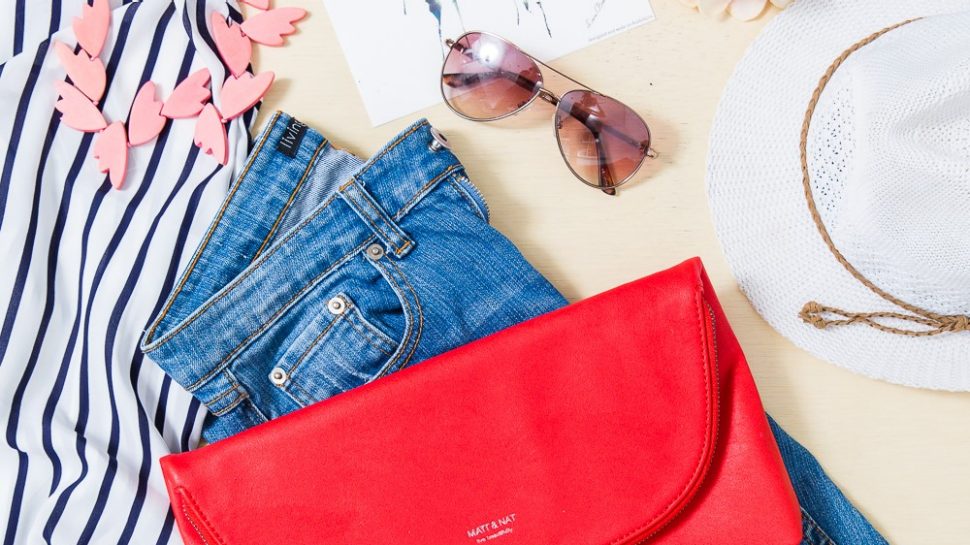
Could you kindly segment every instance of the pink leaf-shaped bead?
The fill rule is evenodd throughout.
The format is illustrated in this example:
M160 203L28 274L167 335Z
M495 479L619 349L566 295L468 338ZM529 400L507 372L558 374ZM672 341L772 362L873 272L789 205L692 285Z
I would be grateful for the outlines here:
M271 46L281 46L284 42L283 37L294 33L296 29L293 23L305 17L307 12L300 8L287 7L278 8L256 14L246 19L241 26L242 30L252 41Z
M96 105L74 86L64 81L59 80L54 82L55 88L61 97L53 106L62 113L61 121L77 130L85 132L97 132L103 130L107 125L106 121Z
M234 22L228 22L220 13L214 12L211 17L212 29L212 35L217 47L220 56L232 74L238 77L246 71L252 55L252 44L249 38L244 35L239 25Z
M124 123L117 121L109 125L102 133L98 135L93 147L93 157L98 160L98 168L100 172L108 174L110 182L115 189L121 189L124 183L128 158L128 146Z
M96 57L92 59L82 49L75 54L72 48L61 42L54 40L54 49L57 56L74 85L92 101L97 103L103 95L106 84L106 73L104 65L100 59Z
M194 134L194 143L206 154L211 156L222 165L228 164L228 141L225 127L222 122L220 115L216 107L209 102L203 109L197 121Z
M132 106L128 129L128 141L131 146L136 146L146 143L156 137L162 131L168 119L160 114L163 103L155 99L155 84L148 80L137 93Z
M243 114L260 101L273 83L275 76L273 72L267 71L254 76L248 72L239 77L227 77L221 90L220 99L220 106L223 121L229 121Z
M211 78L209 70L204 68L195 72L178 84L164 104L161 114L171 119L194 117L201 112L205 104L211 97L209 85Z
M89 5L86 1L83 2L81 15L73 19L72 25L77 41L89 56L96 57L100 54L104 45L110 25L110 8L108 0L94 0L93 5Z

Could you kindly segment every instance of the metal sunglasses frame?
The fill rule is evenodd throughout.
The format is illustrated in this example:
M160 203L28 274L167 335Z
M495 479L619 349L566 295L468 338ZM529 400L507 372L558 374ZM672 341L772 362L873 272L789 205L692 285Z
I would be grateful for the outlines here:
M518 114L533 104L537 99L541 99L558 109L563 97L573 92L586 91L623 104L621 101L604 94L556 69L527 52L508 40L498 35L482 31L467 31L455 39L446 39L444 43L449 49L441 68L439 89L446 105L457 115L467 120L478 122L492 122ZM478 118L466 115L452 105L445 94L445 74L446 60L459 42L470 35L482 35L498 40L515 49L536 63L539 75L536 91L528 101L510 112L490 118ZM566 158L562 148L562 143L554 114L552 120L552 127L560 154L567 167L574 176L585 185L598 189L611 196L616 195L616 189L634 178L645 163L647 158L655 159L660 155L649 146L644 157L633 171L626 177L612 186L606 187L586 181L572 166ZM542 68L546 68L581 87L567 91L560 96L545 87L545 79L542 73ZM629 109L649 131L649 126L639 113L628 107Z

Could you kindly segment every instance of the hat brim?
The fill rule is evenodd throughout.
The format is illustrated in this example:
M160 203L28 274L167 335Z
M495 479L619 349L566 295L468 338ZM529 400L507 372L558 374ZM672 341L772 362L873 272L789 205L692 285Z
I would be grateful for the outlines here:
M759 314L782 335L819 358L869 377L909 386L954 391L970 391L970 333L953 333L920 338L889 334L861 324L820 330L803 322L798 315L805 302L814 301L859 311L900 311L858 282L830 253L810 216L803 192L799 150L802 123L813 91L827 68L850 46L882 29L912 18L970 11L970 0L900 0L874 1L813 0L796 2L768 24L738 65L723 94L711 132L707 173L709 201L717 234L738 283Z

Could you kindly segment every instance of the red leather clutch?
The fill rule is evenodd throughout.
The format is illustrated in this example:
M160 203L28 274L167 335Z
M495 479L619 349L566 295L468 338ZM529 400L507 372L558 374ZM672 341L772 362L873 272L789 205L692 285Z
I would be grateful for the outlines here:
M700 263L697 259L511 328L408 369L193 452L165 457L162 465L178 526L187 544L196 545L289 544L514 545L739 544L795 545L801 541L800 512L742 353Z

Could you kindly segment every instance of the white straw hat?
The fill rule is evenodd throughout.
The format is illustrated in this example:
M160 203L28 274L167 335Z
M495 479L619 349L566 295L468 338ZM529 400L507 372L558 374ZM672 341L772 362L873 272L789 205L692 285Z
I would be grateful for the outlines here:
M863 375L913 387L970 391L970 0L799 0L771 22L738 65L722 99L711 134L707 180L714 222L725 253L741 287L759 313L779 332L816 356Z

